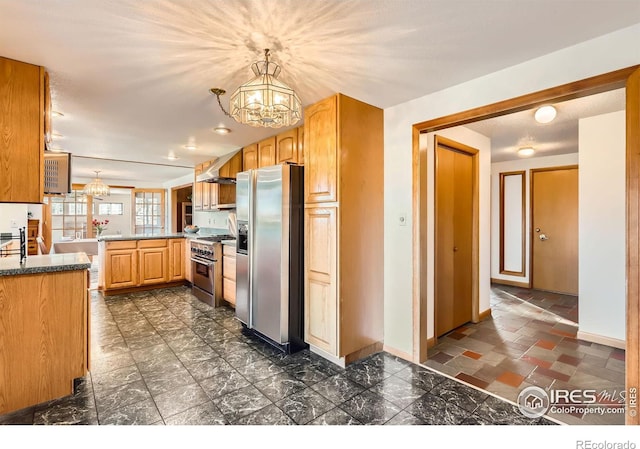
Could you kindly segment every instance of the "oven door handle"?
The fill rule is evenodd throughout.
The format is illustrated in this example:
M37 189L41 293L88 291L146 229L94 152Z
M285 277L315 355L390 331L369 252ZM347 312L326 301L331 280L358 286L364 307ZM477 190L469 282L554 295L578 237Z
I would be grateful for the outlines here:
M192 257L191 256L191 261L194 262L207 266L212 266L218 261L216 260L212 260L214 261L200 259Z

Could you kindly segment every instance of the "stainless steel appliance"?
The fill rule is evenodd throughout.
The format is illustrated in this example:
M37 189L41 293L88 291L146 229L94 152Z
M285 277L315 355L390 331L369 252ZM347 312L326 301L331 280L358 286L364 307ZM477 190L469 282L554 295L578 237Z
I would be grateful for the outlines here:
M218 306L222 298L222 254L221 241L226 240L235 239L230 235L219 235L215 236L199 237L190 241L192 272L192 294L202 301L214 307Z
M289 353L308 346L304 343L303 253L304 237L304 188L303 167L289 164L266 167L238 173L236 187L237 226L236 283L236 316L243 323L246 330L257 335Z

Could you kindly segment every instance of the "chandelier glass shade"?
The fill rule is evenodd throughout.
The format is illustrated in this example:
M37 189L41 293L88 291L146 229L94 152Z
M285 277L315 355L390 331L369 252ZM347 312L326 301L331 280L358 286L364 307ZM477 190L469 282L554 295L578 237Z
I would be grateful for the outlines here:
M277 79L281 71L278 65L269 60L270 55L269 50L265 48L265 60L253 63L251 68L256 77L237 88L230 98L230 116L240 123L258 127L269 127L276 128L290 126L296 123L301 119L302 111L301 101L293 89Z
M106 184L101 181L98 175L100 171L95 171L97 177L93 181L85 185L83 192L84 194L94 196L96 197L107 196L110 194L110 187Z

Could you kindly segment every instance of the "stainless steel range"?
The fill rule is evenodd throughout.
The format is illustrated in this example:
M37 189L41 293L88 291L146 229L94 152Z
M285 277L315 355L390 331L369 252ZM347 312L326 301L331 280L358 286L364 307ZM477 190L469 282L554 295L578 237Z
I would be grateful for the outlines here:
M190 241L193 284L192 287L192 294L202 301L214 307L219 306L222 299L222 248L221 241L235 239L233 235L215 235L217 236L198 237Z

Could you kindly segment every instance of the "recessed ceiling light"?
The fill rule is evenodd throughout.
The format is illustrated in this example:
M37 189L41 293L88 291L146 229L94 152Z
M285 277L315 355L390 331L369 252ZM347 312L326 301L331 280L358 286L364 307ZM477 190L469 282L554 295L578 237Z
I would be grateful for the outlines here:
M198 147L194 144L186 144L188 145L184 145L184 148L188 150L195 151L197 148Z
M48 148L48 151L53 152L60 153L65 152L65 150L61 148Z
M54 117L62 117L65 115L61 112L57 111L51 111L51 115Z
M535 153L535 149L534 148L530 146L525 146L527 147L522 147L518 149L518 155L521 157L527 157L531 156Z
M551 105L547 105L541 107L537 109L534 116L536 121L543 124L549 123L554 120L557 114L556 108Z
M179 157L177 157L173 151L170 151L167 157L168 160L174 161L179 159Z
M59 133L54 131L52 134L52 137L56 139L59 139L64 137L63 135Z
M214 132L215 132L223 135L228 134L232 131L228 128L224 127L216 127L215 129L214 127Z

